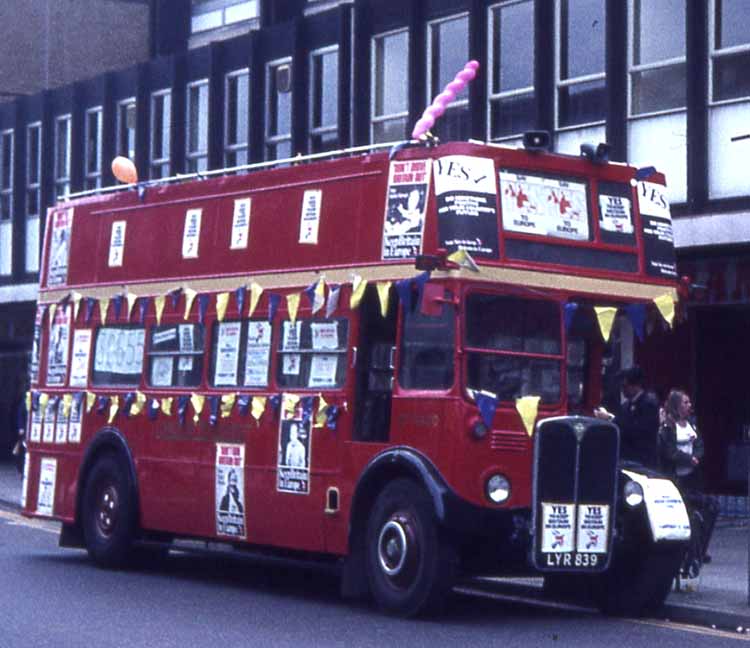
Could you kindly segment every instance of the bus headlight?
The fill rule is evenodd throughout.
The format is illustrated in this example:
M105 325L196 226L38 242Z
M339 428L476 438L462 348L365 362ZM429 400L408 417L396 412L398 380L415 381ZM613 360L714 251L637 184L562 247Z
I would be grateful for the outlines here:
M509 480L503 474L494 474L486 481L486 495L491 502L498 504L505 502L510 497L511 487Z
M632 480L627 482L624 486L623 492L625 501L630 507L635 507L639 505L643 502L644 496L643 490L640 484Z

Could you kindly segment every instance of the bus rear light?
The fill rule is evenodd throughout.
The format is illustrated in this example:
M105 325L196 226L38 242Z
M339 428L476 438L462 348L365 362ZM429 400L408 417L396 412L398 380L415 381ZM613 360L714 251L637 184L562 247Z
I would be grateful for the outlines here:
M508 500L511 492L511 485L509 480L503 475L498 473L490 476L486 483L486 495L489 500L496 504L501 504Z
M488 431L487 427L481 419L476 419L472 424L470 428L471 434L472 437L477 440L481 440L486 437Z

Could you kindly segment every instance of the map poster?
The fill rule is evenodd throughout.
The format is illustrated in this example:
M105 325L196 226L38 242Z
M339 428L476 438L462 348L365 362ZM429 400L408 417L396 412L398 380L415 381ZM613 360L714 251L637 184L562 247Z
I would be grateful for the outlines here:
M403 161L391 161L389 169L389 177L383 228L382 253L382 260L412 258L420 254L422 249L425 217L429 187L431 167L428 160L407 160Z

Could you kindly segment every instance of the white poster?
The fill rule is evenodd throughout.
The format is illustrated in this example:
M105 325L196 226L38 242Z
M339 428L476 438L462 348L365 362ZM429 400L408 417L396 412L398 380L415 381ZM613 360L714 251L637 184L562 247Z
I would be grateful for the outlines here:
M605 231L616 232L626 234L632 234L634 231L631 206L631 200L625 197L600 194L599 199L600 221L600 228Z
M564 553L573 551L574 547L575 517L575 504L542 503L542 553Z
M30 453L27 451L24 456L24 462L23 475L21 495L21 502L20 502L22 510L26 508L28 488L28 482L30 462Z
M57 459L52 458L42 458L40 466L39 482L37 504L37 508L36 512L41 515L52 516L54 511L54 505L56 482Z
M142 369L145 335L144 329L100 328L97 335L95 352L94 371L99 372L106 372L124 375L133 375L140 374Z
M642 181L637 183L637 189L639 210L641 214L646 214L671 221L671 215L670 206L665 185L649 182Z
M81 439L82 421L83 416L85 395L81 393L73 395L73 401L71 406L68 430L68 443L79 443Z
M214 386L232 386L237 385L241 322L223 322L218 324L218 334L216 350L216 359L214 381Z
M302 420L284 417L295 415L291 413L287 413L280 419L277 476L277 491L298 494L309 494L310 490L311 440L311 428L312 418L305 424Z
M293 325L291 321L283 321L283 330L282 351L296 351L300 349L301 325L301 321L296 321Z
M170 328L157 332L155 332L152 337L152 345L156 346L175 339L177 338L177 328Z
M301 358L300 354L294 353L287 353L283 355L282 366L282 373L285 375L299 375L300 372Z
M201 225L202 210L201 208L187 210L184 224L182 248L182 258L197 258L199 253L199 244Z
M61 397L58 401L57 408L57 414L55 428L55 443L61 444L67 441L68 424L69 420L65 410L64 398Z
M114 221L112 225L110 241L108 267L119 267L123 265L126 225L126 221Z
M432 167L428 160L405 160L390 162L386 205L383 224L382 259L414 258L422 251L424 225L431 171Z
M268 382L268 369L270 357L271 331L271 323L264 321L247 321L247 343L243 386L266 387Z
M300 221L300 230L299 243L306 244L317 244L322 199L322 190L306 190L304 193Z
M315 322L311 323L311 328L312 346L313 350L330 350L338 348L338 320L331 322Z
M75 387L86 387L88 378L90 351L91 347L92 335L91 329L79 329L74 332L71 369L70 380L70 386Z
M578 553L597 553L606 554L609 525L609 515L610 507L606 505L600 505L580 504L578 508L577 533L577 545L576 549Z
M172 381L174 361L174 357L170 356L154 356L151 361L151 385L158 387L172 386Z
M244 468L245 464L245 444L236 444L216 443L216 450L215 495L216 513L216 535L245 539L246 535Z
M547 236L577 240L589 240L589 222L586 184L558 179L499 171L503 221L503 227L506 231Z
M234 206L231 236L230 249L244 249L248 247L249 233L249 228L251 208L251 198L243 198L234 200Z
M41 441L43 419L40 405L38 405L36 410L32 410L30 434L30 441L36 443Z
M66 284L70 251L70 241L73 219L73 208L51 211L52 227L50 241L49 260L47 270L47 285L52 286Z
M47 380L47 385L61 385L65 383L68 366L71 316L71 307L70 304L56 308L54 320L51 327L48 351Z
M650 478L631 471L622 471L629 477L641 485L644 492L644 499L654 542L666 540L686 540L690 538L690 523L684 502L676 486L668 479Z
M187 324L185 325L179 325L179 350L183 352L188 351L194 351L193 324Z
M338 364L338 355L334 354L313 354L311 361L310 371L308 387L328 387L335 386L336 382L336 372Z
M45 443L50 443L54 442L55 436L55 423L58 399L57 397L50 397L47 406L44 417L43 428L43 434L42 441Z

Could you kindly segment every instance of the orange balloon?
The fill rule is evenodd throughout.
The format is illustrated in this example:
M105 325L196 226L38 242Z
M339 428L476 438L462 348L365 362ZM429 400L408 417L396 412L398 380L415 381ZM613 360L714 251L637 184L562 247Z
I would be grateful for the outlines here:
M125 156L118 156L113 159L111 167L115 178L121 182L128 184L132 184L137 183L138 179L137 171L134 162Z

